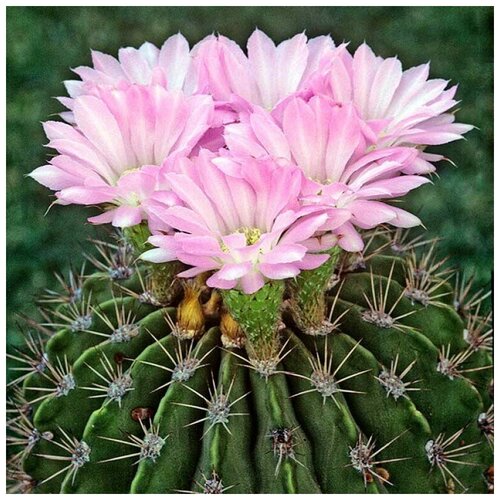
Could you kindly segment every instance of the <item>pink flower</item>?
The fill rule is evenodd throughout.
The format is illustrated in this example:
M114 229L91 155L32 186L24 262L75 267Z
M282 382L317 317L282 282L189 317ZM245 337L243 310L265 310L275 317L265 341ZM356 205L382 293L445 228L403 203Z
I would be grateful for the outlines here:
M184 160L184 173L170 173L166 175L172 190L186 205L167 208L158 207L156 215L166 223L178 231L172 235L153 235L149 240L156 248L144 253L141 258L154 262L164 262L178 259L192 268L178 275L182 277L191 277L206 271L216 271L207 281L208 286L224 289L239 288L245 293L253 293L258 290L269 280L278 280L297 276L302 269L314 269L327 260L328 255L310 254L304 243L326 222L327 216L322 210L312 206L304 208L300 206L298 198L302 189L303 175L299 169L279 166L271 160L247 159L244 167L234 159L231 170L220 168L214 163L215 155L203 150L199 157L191 160Z
M201 80L199 73L193 63L193 58L201 42L190 50L187 40L180 33L168 38L160 49L147 41L137 49L131 47L121 48L118 53L118 59L110 55L97 51L92 51L92 57L93 67L81 66L73 70L82 80L68 80L64 82L70 97L59 97L58 100L70 111L65 111L59 114L66 122L74 124L75 120L72 112L76 98L83 95L93 95L99 97L103 90L108 91L116 89L124 90L131 86L154 86L158 85L170 90L182 91L186 95L200 94L205 93L206 83ZM234 112L223 105L216 104L216 108L213 120L213 127L200 140L198 148L208 148L215 151L223 145L221 126L229 121L234 121Z
M195 56L195 63L202 79L206 84L206 91L213 95L215 100L228 102L234 99L241 98L251 105L257 105L270 110L277 106L282 100L306 86L307 79L319 66L320 61L334 50L334 44L330 36L321 36L308 40L304 34L298 34L276 46L272 40L257 28L249 38L247 46L248 57L235 42L221 35L208 37L198 45Z
M408 227L420 224L418 218L398 208L383 203L378 200L403 196L413 189L430 181L418 175L403 175L414 173L414 162L418 152L412 148L387 148L366 153L362 136L362 124L352 104L337 106L328 99L315 95L309 101L296 97L289 100L283 110L281 122L276 121L268 112L257 110L241 123L228 125L225 132L226 141L231 154L259 158L270 156L282 164L298 166L304 173L308 180L303 187L303 201L350 211L350 221L334 231L339 237L338 244L347 251L359 251L363 242L351 224L364 228L371 228L385 222L400 227Z
M323 60L323 64L311 80L311 88L314 93L327 96L339 103L353 103L359 115L368 124L364 131L368 145L375 145L379 147L391 147L401 145L438 145L461 139L463 134L471 130L472 126L455 122L455 115L449 111L458 103L454 98L458 86L446 89L448 82L441 79L429 79L429 64L425 64L403 71L400 61L395 57L384 59L375 55L368 45L362 44L356 51L353 56L344 48L335 52L334 56L328 60ZM420 168L429 172L435 169L428 161L436 161L444 157L422 153L419 157Z
M169 155L188 155L211 125L213 110L213 102L210 96L195 96L187 97L180 91L169 91L158 85L147 87L133 85L124 90L99 91L99 96L81 96L75 99L74 110L75 126L59 122L45 122L44 128L49 141L48 146L57 150L59 154L50 160L48 164L34 170L30 175L40 183L56 192L57 203L90 205L103 204L118 207L90 220L95 223L112 222L114 226L123 227L134 225L147 217L140 205L155 191L162 188L158 184L159 167Z
M378 58L365 43L351 57L344 43L337 48L329 35L309 39L302 33L277 45L257 28L247 42L247 54L234 42L223 36L208 36L191 49L182 34L169 37L160 49L147 42L138 49L121 48L117 58L98 52L92 52L93 67L79 67L74 70L81 79L65 82L70 97L59 98L69 111L61 114L66 123L49 121L43 124L50 144L59 153L29 175L55 192L58 204L102 205L103 213L88 220L126 228L147 219L157 247L145 256L151 259L179 259L194 266L186 275L216 269L211 281L220 288L239 287L246 291L258 289L266 280L292 276L326 258L318 253L337 245L348 251L361 251L363 243L357 231L386 223L405 228L418 224L420 219L386 202L430 181L421 176L436 170L432 163L444 157L423 151L425 147L456 140L473 127L455 122L454 113L456 86L448 89L445 80L429 80L429 64L403 71L398 58ZM196 254L193 240L210 237L210 253Z
M73 99L82 95L95 95L100 88L114 89L125 88L131 84L146 85L160 85L170 90L181 90L190 95L197 91L199 84L192 62L192 57L187 40L179 33L167 39L160 49L147 41L138 49L127 47L119 50L117 59L110 55L97 51L92 51L92 59L93 67L81 66L73 70L82 80L69 80L64 82L70 98L60 98L61 102L69 108L73 109Z

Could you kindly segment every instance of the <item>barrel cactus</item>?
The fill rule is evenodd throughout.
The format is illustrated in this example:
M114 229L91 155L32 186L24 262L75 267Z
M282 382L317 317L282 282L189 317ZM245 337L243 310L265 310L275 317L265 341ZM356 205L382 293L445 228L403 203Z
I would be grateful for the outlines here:
M484 492L493 490L493 413L492 326L488 292L477 290L439 255L438 240L406 228L421 224L417 217L386 202L424 184L441 156L424 152L425 147L460 138L471 127L453 122L454 91L438 80L427 80L428 65L402 72L398 59L377 59L365 44L351 57L344 45L336 47L328 36L309 40L302 34L277 46L257 29L248 42L248 57L227 38L210 36L191 51L180 34L168 39L160 50L150 44L121 50L119 58L93 53L94 68L77 68L81 81L69 82L64 121L44 124L51 146L60 154L30 175L56 192L56 204L98 205L103 211L89 221L121 228L112 240L97 241L82 270L59 276L60 287L40 297L40 319L26 319L25 345L9 355L12 372L8 413L9 491L44 493L425 493Z
M401 232L371 234L363 256L338 258L326 291L331 332L305 332L294 323L289 296L283 304L283 322L279 327L280 356L264 368L246 354L244 333L225 308L218 293L195 279L184 284L185 290L171 306L163 307L150 290L147 271L133 265L132 248L128 244L109 245L101 270L84 277L73 273L63 289L45 298L53 303L50 314L61 329L48 338L45 325L32 326L26 333L26 348L21 355L27 369L11 401L14 412L9 418L14 443L21 448L12 460L20 488L43 492L115 493L222 492L408 492L486 491L492 462L491 337L489 318L480 311L483 296L452 289L441 261L432 255L434 242L400 242ZM260 311L265 310L268 296L253 296Z

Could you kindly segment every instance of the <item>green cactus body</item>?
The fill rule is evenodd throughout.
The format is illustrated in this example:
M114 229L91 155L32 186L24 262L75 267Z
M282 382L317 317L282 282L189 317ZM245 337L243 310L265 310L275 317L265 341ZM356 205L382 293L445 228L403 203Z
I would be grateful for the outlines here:
M330 272L321 272L321 290L331 287L320 307L326 319L336 320L332 331L317 335L303 331L306 315L297 320L297 309L308 302L303 287L294 295L295 281L282 298L292 307L283 313L284 324L265 332L265 289L249 309L242 308L236 292L223 293L226 304L245 332L245 323L257 323L262 336L246 339L254 355L261 339L273 334L281 349L275 369L262 375L244 348L224 347L216 318L208 318L204 333L190 340L180 339L175 333L176 310L143 301L146 277L141 269L121 281L111 280L105 271L86 277L81 299L88 302L91 317L80 331L67 325L41 344L45 354L42 365L23 379L14 404L19 414L8 421L15 444L11 461L18 490L40 493L170 493L186 491L212 493L410 493L487 492L492 462L491 359L486 340L477 341L481 319L454 307L453 290L447 281L436 280L423 299L412 287L410 257L394 251L380 235L382 249L353 263L339 256L333 281ZM281 298L284 287L271 296ZM69 306L60 305L63 315Z

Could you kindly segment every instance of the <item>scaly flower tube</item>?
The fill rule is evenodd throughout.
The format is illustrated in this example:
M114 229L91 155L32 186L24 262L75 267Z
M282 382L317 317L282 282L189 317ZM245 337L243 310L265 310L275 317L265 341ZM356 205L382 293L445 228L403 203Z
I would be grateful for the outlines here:
M338 243L346 251L361 251L363 243L352 225L365 229L387 223L399 227L410 227L420 224L419 218L403 210L379 201L405 195L411 190L430 181L419 175L412 175L417 151L412 148L389 148L365 153L362 138L362 125L352 105L339 106L320 96L314 96L308 101L298 97L289 100L284 108L281 122L277 121L268 112L257 110L241 123L228 125L225 131L225 137L229 150L234 154L262 158L269 156L288 165L295 165L301 169L308 180L303 186L302 194L304 203L317 203L337 209L349 210L350 220L334 231L339 236ZM335 243L330 240L329 247Z
M108 210L89 221L97 224L110 222L116 227L127 227L135 225L148 217L141 204L160 188L158 181L159 166L171 155L188 155L212 124L214 105L211 97L202 95L186 97L181 91L169 91L157 85L147 87L132 85L124 90L99 90L99 96L84 95L76 98L73 107L75 126L51 121L44 123L44 129L50 141L48 146L57 150L59 154L50 160L49 164L36 169L29 175L45 186L55 191L58 204L105 205Z
M264 160L246 159L244 168L239 168L237 158L232 160L235 168L229 174L214 163L215 155L203 150L199 157L191 160L191 168L183 173L172 172L166 175L174 194L186 205L167 208L156 206L151 208L157 217L178 231L172 235L153 235L148 241L158 248L143 253L142 258L154 262L164 262L177 259L192 267L178 276L191 277L207 271L216 271L207 281L208 286L223 289L239 289L248 294L256 293L269 280L281 280L297 276L301 270L317 268L328 259L328 255L309 253L306 243L327 220L328 216L320 206L301 207L298 200L305 180L299 168L281 167L270 159ZM340 210L335 220L337 225L343 224L347 215Z

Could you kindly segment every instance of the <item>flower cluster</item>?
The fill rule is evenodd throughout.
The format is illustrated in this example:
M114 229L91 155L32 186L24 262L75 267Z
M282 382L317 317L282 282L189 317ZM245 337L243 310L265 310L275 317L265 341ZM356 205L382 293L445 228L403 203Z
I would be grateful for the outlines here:
M98 52L92 52L93 67L79 67L74 70L80 79L65 82L69 97L58 98L68 110L60 114L63 120L43 123L49 146L58 152L47 163L31 172L31 177L55 192L56 203L100 206L102 213L88 220L95 224L109 223L122 229L146 222L152 235L149 240L155 248L144 253L142 258L154 262L180 261L189 266L183 278L211 271L207 285L223 289L237 288L245 293L257 292L267 281L294 277L304 270L322 265L335 245L353 253L364 248L358 231L384 224L407 228L421 223L415 216L388 202L427 182L441 156L424 151L426 147L456 140L473 127L455 122L453 111L456 88L439 79L429 79L429 64L403 71L399 59L377 57L365 43L351 55L346 44L336 46L329 35L309 39L302 33L277 45L258 29L249 37L246 54L235 42L223 36L210 35L192 48L181 34L168 38L160 49L149 43L120 50L117 58Z

